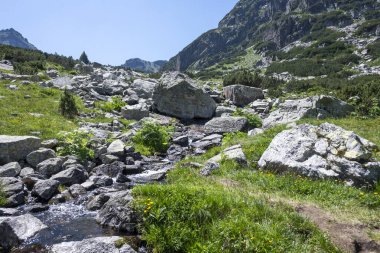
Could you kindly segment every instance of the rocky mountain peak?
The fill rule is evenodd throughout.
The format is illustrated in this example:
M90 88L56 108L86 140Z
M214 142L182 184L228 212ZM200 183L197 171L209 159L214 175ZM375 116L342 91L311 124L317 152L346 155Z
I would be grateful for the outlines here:
M13 28L9 28L11 29L0 30L0 44L7 45L11 46L16 47L34 50L37 50L37 48L32 44L20 33L14 29Z

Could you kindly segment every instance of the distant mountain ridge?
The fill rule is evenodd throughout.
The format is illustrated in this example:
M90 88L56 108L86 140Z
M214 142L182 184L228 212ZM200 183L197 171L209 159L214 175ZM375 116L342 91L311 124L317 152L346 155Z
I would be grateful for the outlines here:
M130 68L134 70L141 71L147 73L156 73L160 71L161 67L167 63L167 61L161 60L156 61L152 62L143 60L139 58L134 58L126 61L122 66L125 67Z
M363 1L353 0L240 0L236 5L220 22L217 28L206 32L191 43L175 56L170 59L168 64L164 66L164 70L201 70L227 59L231 59L244 53L244 51L253 46L258 51L262 51L271 52L279 50L296 41L299 40L315 31L324 29L331 26L340 27L344 27L353 23L359 20L378 20L380 17L380 2L377 0L367 0Z
M21 48L34 50L38 50L33 44L29 43L29 41L20 33L12 28L8 29L2 30L0 30L0 44L5 45Z

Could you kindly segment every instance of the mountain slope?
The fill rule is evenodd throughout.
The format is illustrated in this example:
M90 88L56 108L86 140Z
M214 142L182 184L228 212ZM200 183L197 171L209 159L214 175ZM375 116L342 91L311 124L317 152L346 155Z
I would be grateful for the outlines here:
M21 35L23 34L21 34L12 28L10 29L0 30L0 44L7 45L20 48L35 50L37 50L37 48L35 46L28 42L28 40Z
M146 61L138 58L134 58L126 61L122 66L133 69L134 70L141 71L147 73L155 73L160 71L161 67L167 63L167 61L161 60L152 62Z
M262 51L273 51L278 50L314 31L323 29L330 26L344 27L359 19L378 19L380 15L379 11L380 7L380 3L375 0L366 0L362 1L348 0L240 0L230 13L227 14L219 24L217 29L210 30L202 35L189 45L183 49L180 53L171 59L164 69L178 69L182 70L193 69L202 69L213 65L223 60L243 54L245 50L251 46L255 46Z

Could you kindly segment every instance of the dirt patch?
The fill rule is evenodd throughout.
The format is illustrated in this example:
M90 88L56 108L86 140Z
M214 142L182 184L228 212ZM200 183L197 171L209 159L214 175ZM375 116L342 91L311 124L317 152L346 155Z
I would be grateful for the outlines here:
M380 253L380 245L378 244L369 237L367 233L368 227L364 225L355 225L344 223L339 222L335 220L332 216L322 209L318 207L310 205L296 205L296 210L299 214L315 223L322 231L329 235L333 243L339 247L342 250L346 252L363 253Z

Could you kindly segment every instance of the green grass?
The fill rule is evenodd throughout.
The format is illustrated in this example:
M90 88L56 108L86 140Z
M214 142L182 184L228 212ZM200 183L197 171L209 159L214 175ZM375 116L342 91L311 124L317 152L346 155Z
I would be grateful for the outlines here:
M61 131L69 131L76 128L75 122L67 119L60 115L58 110L59 100L62 92L54 89L42 88L35 84L27 85L18 85L19 90L14 91L7 88L10 83L6 81L0 81L0 96L5 97L0 99L0 119L0 134L7 135L31 135L31 132L39 132L41 133L40 137L44 139L56 137L57 133ZM38 117L31 115L31 113L44 114L40 117ZM29 99L24 99L25 94L32 97Z
M367 225L369 234L375 241L379 237L375 228L380 225L380 188L370 191L346 186L339 181L327 180L313 180L290 174L279 175L257 170L257 162L272 140L285 127L279 126L254 137L250 137L243 133L227 134L224 138L222 147L215 147L202 156L188 158L177 165L176 169L168 174L167 185L158 184L139 186L133 190L135 198L135 208L141 215L143 237L154 252L338 252L327 237L312 224L299 216L295 211L295 206L302 204L312 204L332 215L336 220L350 224L358 223ZM223 149L237 143L241 144L249 163L248 167L242 167L231 161L223 161L220 169L213 172L211 177L202 177L199 173L200 168L192 168L189 162L204 163ZM380 144L380 118L363 120L358 118L327 120L354 131L377 144ZM322 123L322 121L304 120L314 124Z
M0 183L0 207L4 206L5 205L7 200L6 199L5 194L3 190L3 187Z
M168 185L148 185L135 188L133 193L137 198L136 207L143 215L143 237L154 250L152 252L339 252L319 230L314 225L297 215L292 208L282 204L269 203L261 197L249 195L239 189L230 189L202 177L188 169L178 169L169 175Z

